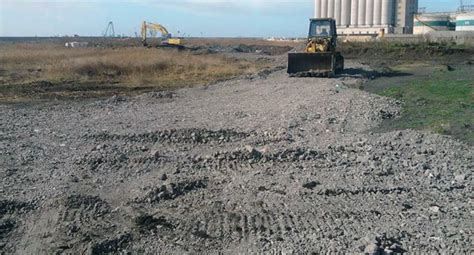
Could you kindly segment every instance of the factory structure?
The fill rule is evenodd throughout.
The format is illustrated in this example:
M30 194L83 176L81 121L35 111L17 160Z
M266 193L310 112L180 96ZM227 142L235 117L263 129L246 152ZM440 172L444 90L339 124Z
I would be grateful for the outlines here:
M413 33L415 16L418 10L418 0L315 0L315 18L332 18L336 19L339 34L348 35L369 35L395 33L400 34L409 34Z
M458 11L460 12L446 13L427 13L419 14L415 15L414 20L414 34L425 34L436 31L443 31L474 32L474 12L470 11Z

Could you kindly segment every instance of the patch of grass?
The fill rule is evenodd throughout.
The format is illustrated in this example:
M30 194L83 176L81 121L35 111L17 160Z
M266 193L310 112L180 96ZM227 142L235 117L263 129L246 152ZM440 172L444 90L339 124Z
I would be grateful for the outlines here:
M389 123L395 128L401 128L424 129L447 135L452 135L469 143L474 145L474 82L466 72L468 70L457 70L452 72L439 72L429 79L415 81L403 86L387 88L380 93L381 95L395 98L404 102L402 113L402 117Z
M117 92L138 91L143 88L148 89L164 90L197 85L204 85L242 75L256 73L261 70L270 67L271 63L267 61L254 61L232 58L219 54L196 55L189 51L181 51L170 49L163 49L136 47L120 48L83 48L67 49L60 45L50 44L9 44L0 46L0 101L5 101L14 98L34 98L39 97L46 98L51 95L51 90L65 98L72 91L81 91L85 98L89 94L101 94L101 84L105 87L115 86L104 95L117 94ZM91 91L95 87L98 91ZM46 84L49 86L36 86ZM75 92L75 96L80 94Z

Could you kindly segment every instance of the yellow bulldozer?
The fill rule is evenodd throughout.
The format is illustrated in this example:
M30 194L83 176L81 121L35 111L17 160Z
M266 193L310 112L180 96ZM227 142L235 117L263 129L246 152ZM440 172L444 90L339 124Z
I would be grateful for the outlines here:
M340 52L336 52L337 36L336 23L334 19L328 18L322 19L310 19L310 28L304 52L296 53L289 53L288 58L288 72L290 76L303 77L325 76L332 77L336 74L344 69L344 59Z
M156 35L158 32L161 33L161 40L160 45L157 46L159 47L169 47L181 49L185 47L181 44L181 39L177 38L173 38L172 36L164 26L160 25L160 24L143 21L141 30L142 42L144 46L148 46L148 35Z

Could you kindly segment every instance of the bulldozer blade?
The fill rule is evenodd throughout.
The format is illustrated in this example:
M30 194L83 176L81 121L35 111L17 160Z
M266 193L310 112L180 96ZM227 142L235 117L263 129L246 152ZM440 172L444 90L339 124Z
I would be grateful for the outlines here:
M288 68L287 72L292 75L296 74L307 73L317 74L324 75L335 72L335 68L333 59L335 56L330 52L326 53L289 53L288 58Z

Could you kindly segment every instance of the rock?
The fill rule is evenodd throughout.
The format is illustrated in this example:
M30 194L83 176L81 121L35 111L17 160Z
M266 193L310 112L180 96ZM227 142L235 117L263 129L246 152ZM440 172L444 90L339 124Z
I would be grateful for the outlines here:
M124 102L128 101L127 100L127 98L123 96L119 96L115 95L106 100L106 103L111 104L116 104Z
M440 210L441 209L437 206L432 206L428 208L430 209L429 210L433 212L434 213L438 213Z
M373 243L368 245L367 245L364 251L364 254L375 255L379 254L379 246L378 248L377 244Z
M257 149L258 148L253 147L249 145L246 145L245 148L251 155L252 158L260 158L262 155L262 151Z
M329 117L331 118L328 118L328 123L331 124L336 124L337 122L337 118L333 117Z
M466 175L464 174L459 174L461 175L456 175L455 177L455 181L458 182L462 182L466 179Z
M158 150L152 150L150 154L151 154L151 156L155 158L159 158L160 156L160 154Z
M382 109L381 111L380 109L380 114L382 119L386 120L387 119L391 119L395 117L395 114L393 113Z
M166 174L162 174L160 178L161 180L166 181L168 178Z
M80 180L77 176L73 175L72 175L70 179L70 181L76 183L80 181Z
M402 204L403 208L402 211L406 211L413 208L414 207L410 204L408 203L404 203Z
M400 244L395 243L391 245L389 249L391 251L395 253L402 253L406 252L406 250L402 248Z
M313 190L316 186L320 184L321 183L314 181L313 181L303 184L303 187L309 189Z
M247 145L244 147L245 149L246 150L250 153L254 151L254 147L250 146L251 145Z

